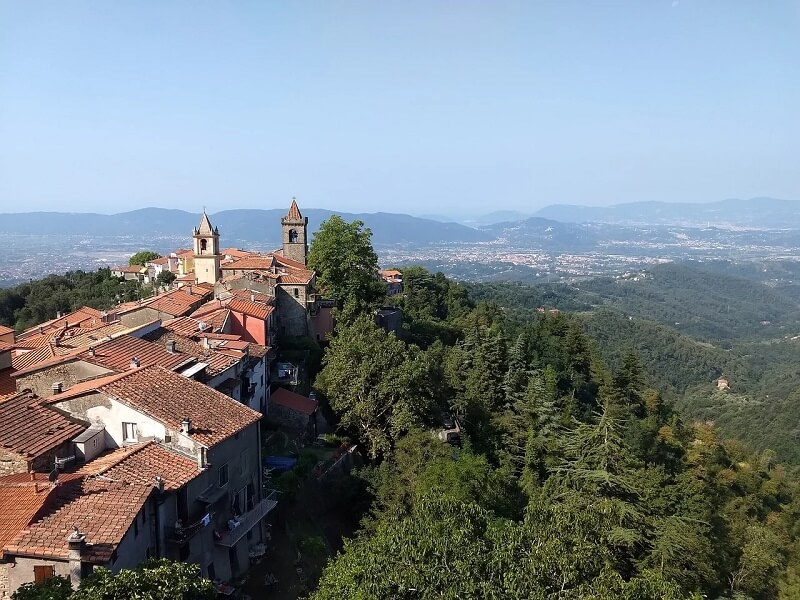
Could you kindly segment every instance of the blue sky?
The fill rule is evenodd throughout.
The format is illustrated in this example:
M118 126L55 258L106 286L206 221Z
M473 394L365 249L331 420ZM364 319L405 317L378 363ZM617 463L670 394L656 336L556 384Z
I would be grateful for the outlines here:
M503 208L530 211L550 203L608 204L641 200L705 201L765 195L800 200L800 0L481 1L161 2L0 1L0 211L49 210L115 212L148 206L214 211L240 207L284 207L294 194L302 206L346 210L475 215Z

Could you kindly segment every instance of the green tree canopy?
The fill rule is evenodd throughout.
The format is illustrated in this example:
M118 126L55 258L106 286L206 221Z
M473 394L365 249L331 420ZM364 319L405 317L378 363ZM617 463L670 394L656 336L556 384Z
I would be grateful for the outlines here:
M78 590L73 591L68 580L62 577L53 577L40 584L24 584L12 596L12 600L121 600L125 599L148 600L214 600L217 596L216 590L208 579L201 577L197 565L170 561L165 559L152 559L142 563L135 570L124 569L115 574L104 568L99 568L90 576L82 580Z
M378 259L371 243L371 231L359 220L348 223L338 215L333 215L321 224L312 241L307 260L308 267L317 272L317 282L324 294L339 301L343 310L340 318L351 319L362 311L373 309L379 305L385 296L386 289L378 274Z
M350 429L365 443L372 458L376 458L389 452L397 438L419 424L431 409L432 401L427 360L424 353L414 346L408 346L386 331L376 326L369 315L363 315L350 324L340 322L323 360L323 368L315 384L327 397L333 410L340 416L342 425Z
M160 257L161 255L155 252L148 250L144 250L136 253L130 257L129 262L130 266L137 265L144 266L146 262L151 261Z

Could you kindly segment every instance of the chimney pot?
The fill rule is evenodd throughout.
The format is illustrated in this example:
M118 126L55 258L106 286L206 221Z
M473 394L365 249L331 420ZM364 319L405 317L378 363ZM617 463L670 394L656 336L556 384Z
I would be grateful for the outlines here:
M163 493L164 491L165 486L165 482L163 478L159 476L156 476L155 479L154 486L159 493Z
M89 353L91 357L95 357L96 356L96 352L94 347L90 347L89 349Z
M251 293L251 302L255 302L256 300L255 294L253 293Z
M52 391L54 394L58 394L62 392L63 388L63 383L61 382L54 382L52 385Z
M168 340L166 343L166 348L169 353L175 353L176 351L176 340Z
M139 367L140 366L140 362L138 358L134 356L131 360L130 363L130 368L134 369Z
M181 422L181 432L186 435L188 435L191 431L191 427L192 423L190 418L188 417L184 417Z

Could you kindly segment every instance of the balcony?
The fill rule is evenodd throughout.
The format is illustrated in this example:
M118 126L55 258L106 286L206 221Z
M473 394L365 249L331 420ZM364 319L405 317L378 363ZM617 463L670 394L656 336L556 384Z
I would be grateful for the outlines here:
M239 517L239 525L232 530L226 530L222 532L215 532L215 543L220 546L231 547L235 545L251 530L273 509L277 506L277 492L272 490L267 497L262 500L251 510L245 513Z
M167 542L181 546L187 543L199 532L207 526L201 521L189 526L177 528L178 527L165 527L165 538Z

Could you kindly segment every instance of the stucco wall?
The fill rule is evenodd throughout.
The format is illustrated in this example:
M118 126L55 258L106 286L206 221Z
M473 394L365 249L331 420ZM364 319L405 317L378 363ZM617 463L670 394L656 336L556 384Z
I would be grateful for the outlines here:
M77 398L69 399L55 404L56 407L90 423L102 423L105 427L105 438L107 447L119 447L123 445L123 422L136 423L139 439L155 438L163 440L168 431L164 424L115 400L111 399L100 393L95 393Z
M21 557L15 557L14 562L8 566L8 586L9 594L13 594L21 585L35 580L34 571L34 566L48 565L53 566L55 575L69 578L70 574L69 564L66 559L62 561Z

